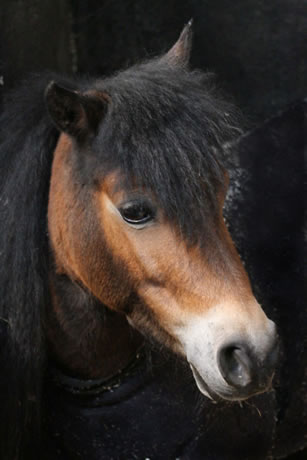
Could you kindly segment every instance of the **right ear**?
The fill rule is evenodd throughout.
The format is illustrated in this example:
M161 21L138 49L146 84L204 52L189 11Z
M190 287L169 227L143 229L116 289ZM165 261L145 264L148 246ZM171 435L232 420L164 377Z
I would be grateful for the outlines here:
M99 123L106 112L109 100L108 95L102 92L87 94L83 94L76 91L65 88L52 81L47 87L45 93L45 98L50 115L57 127L62 131L76 138L84 137L90 133L96 132Z

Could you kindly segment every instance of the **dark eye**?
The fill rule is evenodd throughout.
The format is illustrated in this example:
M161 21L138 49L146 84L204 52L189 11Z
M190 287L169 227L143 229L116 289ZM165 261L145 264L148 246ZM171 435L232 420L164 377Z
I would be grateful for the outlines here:
M150 204L144 201L133 201L124 204L118 209L123 219L128 223L134 225L141 225L153 220L155 216L155 212Z

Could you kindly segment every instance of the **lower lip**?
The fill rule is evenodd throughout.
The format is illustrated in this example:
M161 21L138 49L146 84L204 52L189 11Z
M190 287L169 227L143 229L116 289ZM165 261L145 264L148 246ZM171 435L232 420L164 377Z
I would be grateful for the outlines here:
M195 380L198 387L201 393L202 393L210 399L214 401L221 401L225 400L232 401L242 401L247 399L250 397L255 395L259 393L263 393L264 390L250 394L246 395L230 394L221 395L212 390L207 384L196 369L191 363L190 365L191 369Z
M215 394L211 391L206 383L194 366L191 363L190 365L194 378L199 389L202 393L212 400L218 399Z

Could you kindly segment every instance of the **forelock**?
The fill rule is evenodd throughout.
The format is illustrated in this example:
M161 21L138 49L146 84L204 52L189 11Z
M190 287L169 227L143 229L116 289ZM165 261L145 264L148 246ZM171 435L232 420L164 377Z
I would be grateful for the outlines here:
M105 171L118 167L125 177L152 191L169 219L175 221L184 233L196 237L204 230L204 224L217 213L217 194L224 181L224 166L222 144L238 133L235 109L217 94L210 75L197 71L188 71L171 67L155 60L129 69L112 78L97 83L97 89L106 91L110 95L111 101L107 117L102 124L100 132L95 142L95 149L98 155L105 155L103 162L106 166Z

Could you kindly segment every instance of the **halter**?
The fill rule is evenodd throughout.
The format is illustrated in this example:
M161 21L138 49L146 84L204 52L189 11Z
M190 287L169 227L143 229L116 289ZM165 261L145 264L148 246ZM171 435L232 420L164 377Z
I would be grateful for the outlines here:
M127 366L117 372L114 376L98 379L80 379L65 375L60 369L53 365L50 365L48 372L48 380L57 387L58 387L74 395L85 396L100 395L106 392L111 392L120 387L120 385L130 377L135 374L138 368L145 358L146 353L143 344L137 351L135 355Z

